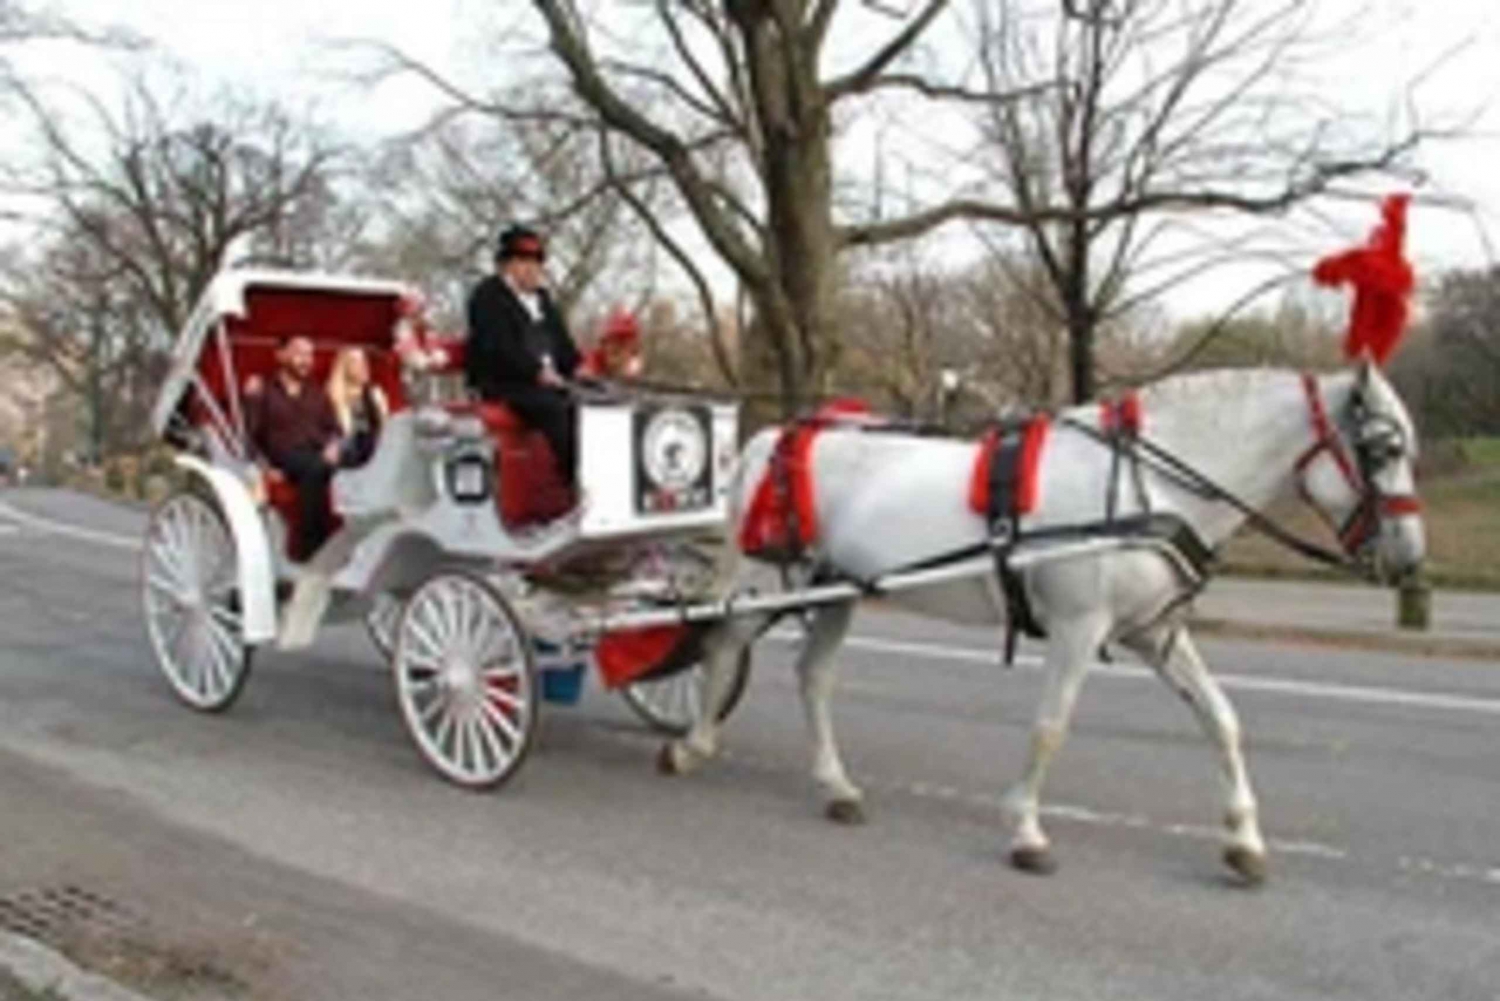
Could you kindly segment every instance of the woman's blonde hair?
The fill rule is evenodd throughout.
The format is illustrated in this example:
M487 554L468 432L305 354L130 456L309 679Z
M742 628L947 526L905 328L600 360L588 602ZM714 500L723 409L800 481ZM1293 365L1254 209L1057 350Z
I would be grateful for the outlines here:
M355 386L348 371L355 356L359 356L365 362L367 379L379 417L383 420L387 415L387 405L382 391L370 378L368 359L362 347L348 347L340 350L336 356L330 371L326 389L339 423L346 435L353 431L353 409L357 402L361 387Z

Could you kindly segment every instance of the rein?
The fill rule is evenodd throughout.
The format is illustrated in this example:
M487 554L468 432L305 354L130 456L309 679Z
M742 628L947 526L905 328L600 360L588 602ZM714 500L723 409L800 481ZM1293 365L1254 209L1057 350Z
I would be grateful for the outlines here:
M1058 422L1094 439L1117 454L1122 450L1138 450L1140 459L1150 468L1169 481L1203 499L1225 503L1244 516L1251 527L1276 542L1309 559L1358 574L1357 565L1347 556L1299 536L1276 522L1169 451L1137 433L1126 440L1104 433L1089 425L1065 416L1059 416Z

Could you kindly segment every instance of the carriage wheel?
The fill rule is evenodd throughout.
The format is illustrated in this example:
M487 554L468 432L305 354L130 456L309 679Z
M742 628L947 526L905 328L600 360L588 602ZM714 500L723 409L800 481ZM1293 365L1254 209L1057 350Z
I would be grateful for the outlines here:
M687 669L663 678L632 683L621 689L622 697L644 722L661 733L674 736L684 736L699 716L706 697L707 669L700 663ZM747 687L751 666L751 649L748 645L741 653L730 688L717 714L717 720L725 720L738 705Z
M394 594L387 592L381 592L374 597L370 610L364 620L368 636L382 657L389 662L394 652L396 634L403 608L401 600Z
M244 642L238 595L237 551L228 529L216 506L196 493L184 492L169 496L151 515L142 552L141 577L144 615L148 636L159 666L179 698L193 708L210 712L222 711L235 700L248 678L253 649Z
M538 714L536 672L530 643L509 603L487 583L467 573L446 570L431 577L415 591L405 605L396 627L393 663L398 699L409 732L425 760L449 781L470 788L488 788L506 781L522 763L533 740Z

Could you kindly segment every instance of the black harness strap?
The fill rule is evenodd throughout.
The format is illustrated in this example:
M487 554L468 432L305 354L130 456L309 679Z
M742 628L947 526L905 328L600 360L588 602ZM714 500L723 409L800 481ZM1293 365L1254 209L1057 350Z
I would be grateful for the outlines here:
M985 513L991 538L988 547L993 553L997 574L1006 606L1005 664L1013 664L1018 635L1022 632L1033 638L1043 638L1045 634L1032 609L1026 594L1024 579L1010 567L1010 556L1021 535L1019 500L1022 455L1028 430L1039 417L1033 416L1022 420L1006 422L993 430L996 440L988 470L988 509Z

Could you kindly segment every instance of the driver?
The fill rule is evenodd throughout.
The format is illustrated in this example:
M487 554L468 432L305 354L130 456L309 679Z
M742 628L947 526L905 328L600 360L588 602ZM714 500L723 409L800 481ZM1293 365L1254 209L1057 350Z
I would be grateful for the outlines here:
M501 234L496 256L496 272L483 279L471 293L467 310L469 332L465 358L466 382L481 400L505 402L528 424L548 438L563 480L572 486L576 478L576 413L567 394L567 382L579 365L580 357L561 316L545 288L543 240L535 230L513 225Z

